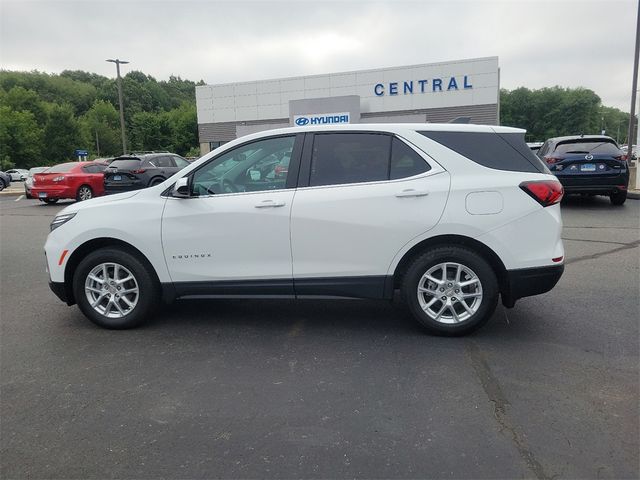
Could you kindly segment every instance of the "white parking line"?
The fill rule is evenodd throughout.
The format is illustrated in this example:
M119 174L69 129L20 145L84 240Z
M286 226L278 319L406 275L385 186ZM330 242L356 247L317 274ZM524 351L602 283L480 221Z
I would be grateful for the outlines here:
M24 199L24 195L20 195L19 197L14 200L15 202L20 201L23 197Z

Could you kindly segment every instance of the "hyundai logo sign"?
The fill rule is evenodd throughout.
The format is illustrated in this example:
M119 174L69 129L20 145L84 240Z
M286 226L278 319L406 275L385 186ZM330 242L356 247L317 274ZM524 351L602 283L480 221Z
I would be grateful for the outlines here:
M334 124L346 124L350 123L350 114L347 112L343 112L339 113L308 114L300 115L295 115L293 122L297 126L317 125Z

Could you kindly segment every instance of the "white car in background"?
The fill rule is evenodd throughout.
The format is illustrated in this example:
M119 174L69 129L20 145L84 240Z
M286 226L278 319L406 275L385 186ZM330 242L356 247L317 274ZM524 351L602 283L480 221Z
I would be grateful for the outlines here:
M492 315L500 296L504 305L512 308L518 298L548 292L562 275L564 256L560 207L563 187L524 142L524 130L493 126L442 124L368 124L271 130L239 138L211 152L157 186L81 202L65 208L53 219L45 247L51 289L69 305L77 303L84 314L99 326L118 329L139 326L162 301L192 297L337 297L391 299L398 290L413 315L430 333L460 336L481 327Z
M27 178L29 171L25 169L11 169L4 172L10 175L11 177L12 182L15 181L23 181Z

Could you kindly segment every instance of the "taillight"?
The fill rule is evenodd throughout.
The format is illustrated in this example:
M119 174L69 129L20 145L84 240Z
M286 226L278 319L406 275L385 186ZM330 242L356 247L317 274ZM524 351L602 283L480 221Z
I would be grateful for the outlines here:
M544 157L544 161L545 160L547 164L553 164L561 160L562 159L555 157L551 157L548 156Z
M539 181L527 181L523 182L519 185L521 189L529 195L544 207L556 204L560 202L564 194L564 190L560 182L553 180L541 180Z
M136 174L141 174L146 172L146 169L138 169L136 170L132 170L131 173Z
M53 182L57 182L62 181L66 178L63 176L57 176L52 179Z

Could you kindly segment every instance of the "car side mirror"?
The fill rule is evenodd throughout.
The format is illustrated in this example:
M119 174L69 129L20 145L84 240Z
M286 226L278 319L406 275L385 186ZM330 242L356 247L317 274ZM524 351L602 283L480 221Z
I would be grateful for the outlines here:
M172 196L178 198L190 198L189 185L189 177L183 177L178 179L173 188L172 192Z

